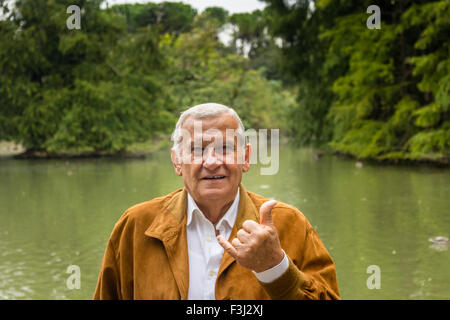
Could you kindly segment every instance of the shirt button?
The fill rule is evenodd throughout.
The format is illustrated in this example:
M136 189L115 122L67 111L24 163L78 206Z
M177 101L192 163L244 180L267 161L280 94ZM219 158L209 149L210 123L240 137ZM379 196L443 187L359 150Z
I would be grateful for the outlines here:
M207 242L211 242L211 238L212 239L210 235L208 235L207 237L206 235L206 240Z
M215 274L216 273L212 270L209 271L209 276L213 277Z

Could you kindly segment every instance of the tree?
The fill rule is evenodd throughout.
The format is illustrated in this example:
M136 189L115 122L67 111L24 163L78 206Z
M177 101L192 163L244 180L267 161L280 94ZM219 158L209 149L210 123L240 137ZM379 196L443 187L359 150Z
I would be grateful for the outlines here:
M218 23L219 26L223 26L227 21L228 15L229 17L229 12L226 10L220 7L207 7L202 13L202 15L204 15L206 19L210 20L215 19Z
M450 150L448 142L449 132L445 123L448 118L448 110L445 106L445 101L436 100L436 96L445 88L448 65L448 45L438 41L448 35L450 25L441 18L448 14L448 5L443 2L419 3L405 0L402 5L390 7L383 21L383 32L374 32L361 26L366 16L349 15L341 19L332 33L343 34L353 29L354 41L344 46L343 51L348 53L349 61L349 69L346 74L335 81L332 88L337 95L329 114L334 124L334 135L332 145L339 150L361 158L398 159L446 159ZM429 63L431 55L436 59L427 68L423 68L423 62ZM418 52L417 49L429 50L430 52ZM349 30L351 24L356 27ZM439 64L443 69L436 69Z
M415 4L409 8L402 17L402 24L406 30L419 28L421 33L414 45L415 50L422 53L411 57L407 60L414 67L413 74L419 81L416 86L421 91L422 105L413 114L414 125L422 130L411 137L405 145L407 156L413 158L450 156L450 44L447 39L450 35L450 24L448 20L450 13L450 4L447 0L421 4Z
M126 20L129 30L135 31L139 28L149 26L159 27L159 33L172 33L177 34L189 31L197 14L197 11L189 5L181 2L172 2L152 3L151 2L144 4L127 4L113 5L112 10L121 14Z
M286 110L292 107L294 100L292 94L284 89L279 81L267 80L261 70L252 70L249 66L249 59L239 54L232 54L223 49L221 44L217 37L217 33L220 26L215 19L209 20L203 16L199 16L194 28L188 33L184 33L176 37L168 35L161 41L161 49L165 57L169 57L167 75L167 80L175 105L179 106L179 111L194 105L212 101L231 106L238 112L247 128L283 128L285 120Z
M123 150L132 142L148 139L165 129L164 124L173 120L171 112L166 112L168 100L158 80L158 72L163 64L163 58L158 52L158 36L150 32L139 33L130 40L124 36L125 28L120 18L109 10L100 10L101 1L75 1L76 5L82 8L81 30L67 30L66 25L66 9L73 1L20 0L15 3L15 7L0 24L0 96L0 138L23 143L29 153L42 152L114 152Z
M382 10L381 30L371 30L366 27L366 10L371 1L358 2L352 1L316 1L297 1L289 7L284 1L267 0L274 15L271 32L283 38L284 66L296 79L299 85L298 106L292 110L291 127L297 141L303 144L328 144L338 151L362 158L391 159L413 159L447 161L449 153L448 133L448 43L449 25L447 21L449 4L445 1L400 1L383 3Z
M291 135L295 137L295 142L302 145L324 145L331 139L330 125L326 117L333 98L333 93L331 89L331 85L338 75L346 69L346 61L340 60L332 66L325 58L328 48L328 39L321 38L321 32L332 28L334 18L340 14L358 9L357 1L347 1L345 7L337 1L318 2L313 10L312 1L297 1L291 5L281 0L267 0L268 5L266 9L271 16L269 28L272 35L282 40L282 56L281 71L289 76L284 77L297 84L298 90L297 98L298 104L291 110L289 124Z
M228 17L228 22L229 26L232 30L231 52L246 56L249 60L249 67L256 70L261 69L263 73L268 79L279 80L286 84L290 83L281 69L281 62L282 58L280 45L277 43L277 39L269 33L269 26L271 23L271 13L267 10L256 10L250 13L240 13L234 14Z

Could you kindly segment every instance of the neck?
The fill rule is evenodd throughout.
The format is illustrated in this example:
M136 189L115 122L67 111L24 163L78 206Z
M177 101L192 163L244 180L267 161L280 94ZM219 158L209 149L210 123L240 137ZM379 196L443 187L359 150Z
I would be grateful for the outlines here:
M198 207L207 219L215 226L226 213L233 203L237 195L238 190L235 191L232 198L223 199L206 199L206 201L201 201L193 198Z
M216 201L212 201L209 203L197 203L197 200L196 202L199 208L207 219L215 226L220 219L224 216L227 211L231 206L234 200L234 197L231 201L223 202Z

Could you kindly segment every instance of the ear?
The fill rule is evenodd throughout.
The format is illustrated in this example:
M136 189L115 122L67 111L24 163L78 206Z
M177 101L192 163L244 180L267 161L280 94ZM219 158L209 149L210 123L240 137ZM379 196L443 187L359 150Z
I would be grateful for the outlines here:
M251 145L249 144L247 144L245 148L245 154L244 163L242 167L242 172L246 172L249 171L250 167L250 163L251 149Z
M172 163L174 167L175 171L178 176L182 176L182 169L181 162L176 153L172 148L171 151L171 157Z

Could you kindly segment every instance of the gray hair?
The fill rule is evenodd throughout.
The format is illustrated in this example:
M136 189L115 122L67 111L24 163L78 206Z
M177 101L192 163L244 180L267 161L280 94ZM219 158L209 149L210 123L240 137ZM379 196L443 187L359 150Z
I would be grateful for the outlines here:
M176 124L175 130L173 131L171 139L173 141L173 145L172 150L174 150L177 157L180 157L181 150L180 146L183 138L182 132L181 132L183 123L188 117L192 117L194 119L204 119L217 117L224 113L228 113L232 115L234 119L238 122L238 128L236 133L240 141L245 141L245 129L243 124L240 118L234 109L221 104L213 103L206 103L191 107L185 111L181 113L181 114Z

